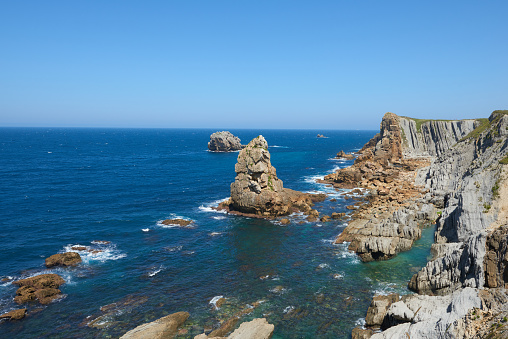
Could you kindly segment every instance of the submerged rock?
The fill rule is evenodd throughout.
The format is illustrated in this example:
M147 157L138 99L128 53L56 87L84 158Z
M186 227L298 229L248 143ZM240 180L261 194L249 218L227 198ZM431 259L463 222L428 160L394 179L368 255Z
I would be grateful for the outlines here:
M17 320L24 318L28 309L24 308L23 309L19 309L13 310L7 313L0 315L0 319Z
M210 141L208 144L208 150L216 152L227 152L241 150L242 148L241 142L239 138L235 136L228 131L217 132L213 133L210 137Z
M46 267L50 268L56 266L75 266L82 262L81 256L78 253L74 252L67 252L65 253L61 253L55 254L45 259L45 263Z
M289 189L283 187L283 182L277 177L275 168L271 164L268 149L268 145L264 137L260 135L252 140L239 154L237 163L235 166L236 176L235 180L231 185L231 198L227 201L221 204L219 208L225 209L232 213L257 217L265 217L269 218L287 215L295 211L309 211L313 205L311 195Z
M57 274L44 274L16 281L12 283L21 287L16 292L16 296L14 299L15 303L21 304L27 302L36 300L43 304L47 304L61 296L61 291L57 288L61 285L65 283L65 280Z
M177 332L179 327L186 321L189 316L189 312L178 312L161 318L149 323L143 324L129 331L119 338L123 339L154 339L173 338Z

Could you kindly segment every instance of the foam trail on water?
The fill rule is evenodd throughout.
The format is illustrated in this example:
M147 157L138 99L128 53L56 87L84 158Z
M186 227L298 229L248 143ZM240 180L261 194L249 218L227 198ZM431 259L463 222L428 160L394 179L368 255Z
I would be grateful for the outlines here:
M226 197L226 198L221 199L208 203L203 204L198 207L199 210L203 212L210 212L221 213L226 214L227 212L223 210L219 211L213 208L216 207L221 203L230 199L230 197Z

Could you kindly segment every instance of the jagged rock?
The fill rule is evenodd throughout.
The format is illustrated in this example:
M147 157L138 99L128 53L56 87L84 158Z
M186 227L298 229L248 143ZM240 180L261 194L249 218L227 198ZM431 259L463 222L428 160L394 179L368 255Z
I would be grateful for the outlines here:
M286 225L290 223L290 220L286 218L284 218L280 220L280 223L284 225Z
M370 307L368 308L367 315L365 319L367 326L381 326L383 323L389 307L393 303L399 300L399 294L392 294L386 295L374 296L371 303Z
M210 136L210 140L208 144L209 151L220 152L227 152L241 150L242 147L240 139L232 134L228 131L223 131L219 132L215 132Z
M224 208L233 213L268 218L287 215L298 210L303 211L307 211L311 210L312 202L311 195L288 189L283 187L283 182L277 177L275 168L271 165L267 142L262 136L258 136L251 141L239 154L237 163L235 166L236 176L235 180L231 185L231 197L229 201L221 204L219 208Z
M22 309L19 309L13 310L4 314L0 315L0 319L17 320L24 318L26 314L27 310L26 308Z
M345 217L346 214L344 213L340 213L332 212L331 217L333 219L339 219L343 217Z
M487 250L484 261L485 279L485 286L490 288L501 287L505 288L508 287L508 225L504 225L490 234L487 238L486 242Z
M249 322L245 322L241 324L239 328L232 333L227 339L267 339L271 338L274 330L274 324L269 324L265 318L258 318Z
M28 278L16 281L12 283L21 287L16 292L16 296L13 300L19 304L21 304L30 301L38 300L42 304L47 304L59 297L61 292L58 288L61 285L65 283L63 278L56 274L43 274Z
M161 318L149 323L143 324L129 331L119 338L123 339L154 339L173 338L177 332L178 328L186 321L189 316L189 312L178 312Z
M389 310L388 308L387 314L388 318L392 320L392 319L396 322L411 322L414 317L414 312L410 309L407 306L403 301L399 301L390 305Z
M61 253L55 254L45 259L45 263L46 267L50 268L56 266L73 266L78 265L82 261L81 257L78 253L74 252L68 252L64 253Z
M409 338L463 338L464 329L461 325L460 319L464 318L472 309L481 307L481 300L478 294L478 290L470 288L467 288L456 291L452 294L444 296L428 296L416 295L408 296L403 303L415 314L413 318L412 322L407 322L391 327L380 333L374 334L371 338L376 339Z

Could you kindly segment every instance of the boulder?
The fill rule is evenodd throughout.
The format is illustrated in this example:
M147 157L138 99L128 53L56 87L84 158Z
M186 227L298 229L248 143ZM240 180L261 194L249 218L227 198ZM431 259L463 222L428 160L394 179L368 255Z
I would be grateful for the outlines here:
M74 252L67 252L65 253L61 253L55 254L45 259L45 263L46 267L50 268L56 266L75 266L82 262L81 256L78 253Z
M189 316L189 312L177 312L161 318L156 320L152 322L143 324L129 331L119 338L123 339L154 339L173 338L177 332L178 328L186 321Z
M228 152L240 150L242 149L242 147L240 139L232 134L228 131L223 131L219 132L215 132L210 136L210 140L208 144L208 150L216 152Z
M7 313L0 315L0 319L17 320L24 318L26 314L27 310L26 308L22 309L19 309L13 310Z
M269 324L265 318L258 318L249 322L245 322L241 324L239 328L235 330L232 334L228 336L228 339L267 339L271 338L274 330L274 324Z
M231 198L226 202L220 204L219 209L225 209L232 213L249 216L270 218L287 215L297 210L304 211L311 210L312 202L311 195L289 189L283 187L283 182L277 177L276 170L271 164L268 149L268 145L264 137L260 135L252 140L245 148L241 150L238 156L238 160L235 166L236 176L235 180L231 185Z
M352 339L367 339L371 338L372 334L373 334L373 330L369 329L363 329L359 327L357 327L352 330Z

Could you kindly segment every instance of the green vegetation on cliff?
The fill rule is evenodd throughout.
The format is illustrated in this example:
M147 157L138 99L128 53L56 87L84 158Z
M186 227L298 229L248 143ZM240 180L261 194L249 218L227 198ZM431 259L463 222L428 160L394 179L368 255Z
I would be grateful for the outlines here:
M493 111L490 118L489 119L485 118L481 118L477 119L476 120L480 122L479 126L477 127L471 132L459 141L463 141L467 139L472 138L477 139L481 134L497 124L503 116L508 114L508 110L496 110L494 111Z

